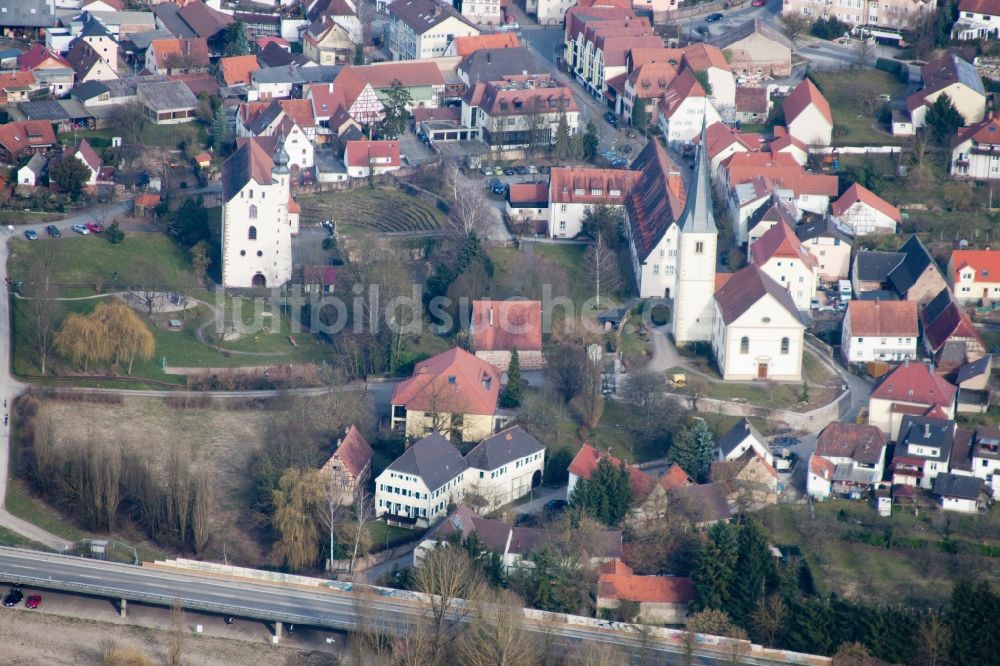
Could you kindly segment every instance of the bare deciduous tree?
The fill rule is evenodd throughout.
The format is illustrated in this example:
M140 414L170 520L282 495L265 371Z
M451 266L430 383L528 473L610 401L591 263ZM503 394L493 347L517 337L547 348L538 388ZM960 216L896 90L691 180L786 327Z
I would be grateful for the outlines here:
M601 305L602 284L605 291L613 291L621 287L622 278L617 254L609 244L603 233L599 233L594 241L589 245L584 254L583 260L585 269L595 282L595 293L597 306Z
M478 234L484 230L489 221L489 217L492 213L492 208L486 200L481 185L465 177L455 165L447 171L448 191L452 199L451 217L455 224L465 235Z
M772 594L764 598L758 599L756 607L752 613L750 619L754 628L764 639L768 646L774 646L777 638L784 629L788 610L787 606L778 594Z
M136 274L130 277L134 282L132 286L135 297L146 309L148 315L152 315L166 288L166 279L160 264L145 258L137 262L136 269Z
M459 649L463 664L470 666L534 666L542 657L542 646L534 634L527 629L524 623L523 604L521 599L508 590L503 590L489 598L489 603L479 604L474 618L462 636Z
M168 650L168 662L170 666L180 666L182 662L184 639L183 612L179 599L175 599L171 606L171 615Z
M193 487L194 492L192 500L191 527L195 551L199 553L204 552L211 534L211 519L213 504L212 486L207 473L201 470L195 477Z
M48 356L53 347L56 323L59 306L56 300L57 293L52 277L52 257L50 249L45 247L29 268L25 281L26 295L31 299L30 303L32 343L37 356L41 374L46 374Z
M429 596L431 632L430 663L442 663L442 657L446 648L455 636L451 627L462 624L475 604L483 597L485 586L479 568L461 547L447 545L429 550L413 574L415 588Z
M922 619L918 631L916 657L918 666L943 666L947 664L951 643L951 631L937 612L931 612Z

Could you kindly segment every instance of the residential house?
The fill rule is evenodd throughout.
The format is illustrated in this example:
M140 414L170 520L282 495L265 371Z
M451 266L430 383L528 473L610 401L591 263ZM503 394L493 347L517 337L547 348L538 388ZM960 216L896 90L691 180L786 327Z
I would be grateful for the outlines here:
M980 40L991 40L1000 37L1000 4L994 0L961 0L958 9L958 19L951 28L951 39L960 41Z
M768 78L783 78L791 75L791 55L794 45L778 29L759 18L755 18L710 40L711 44L727 54L727 60L734 75L756 81Z
M885 289L890 289L902 299L916 301L922 305L927 303L948 286L945 279L932 258L915 233L907 239L897 252L893 253L862 251L857 254L855 261L853 284L855 293Z
M770 197L755 210L746 222L749 248L753 246L756 242L773 227L780 224L798 230L797 222L800 216L798 212L791 203L782 198L782 194L788 192L768 187L766 179L755 179L754 184L764 181L765 185L762 191L771 192Z
M440 69L435 62L416 61L379 63L362 66L344 66L336 77L333 87L339 106L343 106L359 124L368 125L380 121L383 114L382 100L397 80L409 94L411 99L410 109L421 107L437 107L445 88L445 81Z
M335 21L333 17L325 15L310 24L302 34L302 41L303 54L313 61L321 65L349 64L353 59L357 44L352 38L351 32L346 28Z
M173 36L180 38L202 37L207 40L211 54L216 57L222 54L224 47L224 33L227 27L235 21L235 17L208 6L199 0L193 0L182 5L173 3L160 3L153 6L152 11L155 16L155 27L169 30Z
M948 472L956 440L971 437L972 433L958 429L955 422L949 419L920 416L904 415L901 420L896 446L892 461L892 484L914 486L928 490L932 490L936 476Z
M617 609L623 601L638 604L638 614L646 623L675 625L686 623L689 604L695 599L694 585L691 578L683 577L651 575L635 575L631 568L624 564L618 563L613 573L602 573L598 576L596 609Z
M93 186L97 184L99 173L102 167L100 158L85 138L78 145L65 153L65 155L79 159L85 165L90 174L84 184L87 186Z
M322 16L328 16L335 22L347 30L353 42L359 45L363 40L363 29L361 20L358 14L356 0L321 0L311 4L306 15L307 21L316 21Z
M57 140L52 123L44 120L28 120L9 122L0 126L0 163L10 165L18 164L23 157L37 153L45 153L56 144Z
M786 224L780 223L773 226L749 247L749 257L752 263L760 267L763 272L778 282L781 287L787 290L797 308L801 311L808 311L815 296L819 275L816 260L808 250L804 248L792 229Z
M857 5L846 1L829 6L810 0L786 0L781 7L783 15L800 14L811 22L821 17L835 18L851 26L870 26L882 28L888 31L908 31L916 28L920 20L934 12L936 5L929 0L892 0L882 3L864 3Z
M207 72L210 64L208 46L206 41L202 38L182 39L153 39L146 50L145 67L150 73L168 75Z
M498 414L497 406L500 390L500 372L491 364L459 348L454 348L416 364L411 378L401 381L394 387L390 403L392 407L391 423L394 430L402 430L408 438L419 438L430 432L438 432L451 436L460 441L481 441L498 430L506 418Z
M714 108L730 122L734 117L736 101L736 82L730 65L721 49L710 44L697 42L691 44L683 50L681 65L683 69L688 69L694 72L705 72L711 90L708 94L709 100Z
M775 468L753 450L748 450L736 460L712 461L710 471L711 481L722 485L727 488L727 501L739 511L755 510L778 503L778 497L783 489L783 485Z
M513 426L488 437L474 447L465 457L469 472L466 479L465 501L471 504L474 500L489 510L497 509L525 495L541 484L546 452L545 446L520 426Z
M359 492L364 492L371 477L371 462L373 451L368 443L355 426L351 425L342 439L340 439L334 452L321 468L321 472L329 475L331 482L330 487L335 494L335 501L341 505L351 505Z
M988 353L982 337L967 314L954 299L950 290L946 287L921 309L920 315L924 334L924 347L933 359L938 373L948 374L960 367L981 358Z
M39 83L30 71L12 71L8 72L0 72L0 105L7 105L27 101L39 93L47 93L47 88Z
M992 501L992 492L980 478L948 473L942 473L935 478L932 492L940 497L942 510L964 513L976 513Z
M528 224L529 233L547 233L549 216L549 185L545 183L510 183L505 194L505 212L510 219L513 227L518 228Z
M273 153L263 146L264 139L244 138L237 141L237 150L223 163L221 177L223 205L221 243L222 247L222 282L225 287L245 288L278 287L288 282L292 276L291 236L297 231L297 220L291 212L290 178L287 153L278 141ZM268 257L264 256L263 248L268 248Z
M720 373L724 380L770 379L776 381L801 381L805 326L801 320L792 294L755 264L751 264L732 275L714 294L715 312L711 345Z
M889 276L894 268L900 264L905 256L903 252L890 252L859 250L855 256L851 276L853 294L855 298L864 298L867 293L881 293L891 295L891 298L899 299L899 295L894 291L889 280Z
M44 154L39 152L33 154L26 164L20 167L17 172L17 187L33 188L41 185L47 170L48 161Z
M811 79L807 78L800 82L783 103L784 116L789 135L809 146L829 146L832 140L833 116L828 102Z
M570 501L577 483L582 479L589 480L601 460L606 459L616 467L625 467L629 475L630 483L634 501L639 503L650 494L656 484L656 480L634 465L625 466L620 459L608 453L602 452L588 444L584 443L569 466L569 476L566 500Z
M154 216L156 207L160 204L160 195L151 193L140 193L135 196L133 200L133 215L138 218L149 218Z
M856 237L878 234L895 234L902 219L900 210L858 183L853 183L831 206L832 215Z
M832 422L817 437L816 451L810 457L807 478L807 494L816 499L827 499L831 494L846 495L857 498L881 485L885 470L888 441L884 433L874 426L852 423Z
M29 41L40 36L44 30L56 26L55 3L51 0L0 0L0 34L6 38L23 39Z
M841 345L841 356L845 363L897 362L917 359L917 342L919 335L917 316L917 302L909 301L851 300L848 305L842 328Z
M716 175L721 164L730 156L738 152L746 153L760 151L762 143L760 134L745 134L721 122L716 122L706 127L707 147L711 173ZM696 140L700 143L700 136Z
M924 87L907 98L907 107L915 128L924 128L927 110L941 95L946 95L962 116L967 126L983 120L986 109L986 91L981 78L975 66L953 53L947 53L930 61L920 69Z
M1000 469L1000 429L996 426L979 426L975 432L971 453L972 471L973 475L988 482L992 487L996 487L997 483L1000 479L997 474Z
M151 31L157 28L154 12L142 11L100 11L94 10L89 12L95 20L101 23L116 40L128 40L135 34Z
M466 476L471 475L466 461L452 443L436 432L432 432L412 444L377 477L375 483L375 511L377 519L383 517L387 522L406 526L427 527L446 515L448 504L462 502L466 489Z
M988 180L1000 179L1000 116L992 112L980 122L958 129L956 136L952 143L952 155L950 165L950 172L954 177Z
M559 122L565 120L570 136L578 131L579 111L571 89L549 75L508 76L499 81L478 84L467 91L462 101L462 125L477 129L480 138L488 147L500 149L522 149L534 146L547 146L555 144Z
M1000 250L984 249L986 250L954 250L949 259L946 276L956 300L963 304L989 302L1000 297Z
M399 140L389 140L371 141L363 139L347 141L344 154L344 161L349 177L354 178L366 178L372 175L379 175L397 170L401 167Z
M86 42L114 71L118 72L119 50L119 44L116 37L112 35L102 23L94 18L88 11L81 14L82 24L75 38Z
M548 195L548 226L549 236L555 238L574 238L580 233L583 221L588 210L595 206L610 206L619 209L624 205L632 187L639 180L640 174L636 171L582 167L556 167L551 170Z
M18 69L22 71L30 71L38 82L48 86L52 95L56 97L61 97L70 91L74 84L75 78L75 72L72 65L64 58L58 54L51 51L39 43L35 43L26 51L18 56L17 61Z
M627 57L632 49L647 48L662 48L663 40L655 36L648 18L636 16L630 8L607 7L603 8L588 8L578 7L569 10L566 15L564 34L564 57L568 71L595 97L602 99L607 92L609 105L615 108L619 94L624 92L624 75L628 74ZM609 83L617 77L621 77L614 88L609 88Z
M278 67L262 67L250 72L250 84L246 91L248 101L258 101L272 99L307 98L309 89L319 86L328 87L341 71L341 66L317 65L305 67L290 64Z
M989 385L992 369L992 355L988 354L977 360L969 363L956 370L954 382L958 389L956 404L956 412L961 413L985 413L992 402L992 391Z
M443 54L446 57L454 57L465 58L478 51L485 50L516 49L520 44L517 34L513 32L500 32L478 35L462 36L456 37Z
M491 28L500 28L504 18L505 9L502 5L501 0L464 0L456 5L462 15L471 22L479 26L483 26Z
M534 54L526 46L516 48L493 48L477 50L462 57L455 69L455 73L466 85L468 89L472 89L476 84L503 80L503 77L529 74L538 70ZM464 39L480 39L474 37ZM488 37L493 35L485 35L481 37ZM503 33L508 36L512 33Z
M902 420L911 416L930 416L942 419L954 419L956 387L949 383L923 363L906 361L881 377L869 397L868 423L878 428L894 441L898 440Z
M157 125L178 124L196 120L199 101L183 81L164 81L158 82L143 83L137 87L137 96L139 103L143 106L147 116Z
M256 56L252 55L243 55L241 56L232 56L221 58L218 62L219 75L224 86L249 85L251 82L251 74L260 68Z
M116 70L98 54L96 50L83 40L76 40L65 58L75 72L75 80L79 83L95 80L100 81L117 79L118 75Z
M476 535L480 544L488 551L498 554L503 567L508 571L532 553L554 543L561 536L553 530L540 528L512 527L501 520L482 518L471 508L465 504L459 504L454 511L427 533L414 550L414 565L419 564L428 551L443 543ZM584 567L593 568L612 563L618 563L622 554L622 532L618 530L606 530L588 534L588 543L584 544Z
M29 121L45 121L55 125L57 132L70 132L80 129L85 130L94 129L95 123L95 116L75 100L43 100L31 102L21 102L16 105L17 111L22 118Z
M274 100L269 103L261 102L241 104L237 114L237 136L250 136L265 137L278 136L282 137L290 160L288 165L292 169L311 169L314 165L314 153L315 121L312 115L311 106L307 100Z
M540 369L545 365L542 353L542 319L541 302L532 300L475 300L472 304L472 311L469 329L469 338L476 357L487 361L502 371L508 370L513 349L517 350L521 369Z
M657 104L658 126L670 147L677 148L684 144L689 144L702 134L702 128L721 121L721 116L708 99L704 89L690 70L683 70L669 85Z
M793 157L796 163L803 167L808 164L809 156L809 145L789 133L787 128L783 126L775 126L773 130L775 137L768 145L768 150L774 155L785 153Z
M760 457L770 465L773 465L773 455L767 446L765 438L744 416L736 424L716 441L715 457L717 461L736 461L749 451Z
M450 5L436 0L395 0L389 5L388 46L389 52L393 60L415 60L442 57L449 46L457 37L479 35L481 31L477 26Z
M622 82L622 93L619 97L619 114L631 124L637 125L639 121L636 116L636 109L641 107L646 113L646 127L658 127L658 102L677 75L680 67L680 49L655 49L655 51L671 52L674 57L662 57L637 64L633 62L632 67ZM654 51L654 49L645 49L642 51Z
M734 492L734 487L732 483L713 482L704 484L685 485L674 488L668 492L668 500L672 510L684 517L693 525L700 528L705 528L715 523L729 521L733 515L735 507L729 502Z
M850 262L853 239L840 228L830 216L823 216L795 227L795 234L817 263L820 280L824 282L835 282L850 277Z
M335 289L336 279L336 270L334 266L306 266L302 268L302 289L304 293L311 293L320 294L333 293Z
M761 124L766 122L771 110L771 100L766 87L750 86L737 86L735 94L735 119L738 123Z
M675 297L678 293L679 261L678 254L681 248L680 224L687 214L688 197L693 195L685 189L680 166L673 161L664 147L657 141L650 141L633 161L632 166L636 171L625 201L625 234L638 291L641 297ZM692 178L690 187L698 186L699 178ZM696 206L692 199L691 208ZM707 158L705 167L707 179ZM710 208L706 213L711 216Z

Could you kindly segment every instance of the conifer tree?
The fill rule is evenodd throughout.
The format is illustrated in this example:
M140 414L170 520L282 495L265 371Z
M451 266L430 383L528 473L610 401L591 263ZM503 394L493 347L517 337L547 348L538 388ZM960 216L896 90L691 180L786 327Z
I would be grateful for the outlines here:
M512 349L509 366L507 372L508 378L502 400L504 407L513 408L520 406L522 400L524 388L524 380L521 373L518 350L516 346Z

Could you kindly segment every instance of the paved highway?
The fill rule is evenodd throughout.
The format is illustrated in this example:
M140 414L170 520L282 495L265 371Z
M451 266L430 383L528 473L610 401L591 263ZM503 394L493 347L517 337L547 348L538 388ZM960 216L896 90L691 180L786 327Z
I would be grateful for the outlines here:
M392 631L412 626L427 610L416 602L382 597L376 598L338 591L311 591L305 588L258 582L248 582L58 555L0 547L0 581L44 589L62 590L112 598L166 605L178 602L185 608L241 617L345 630L355 629L360 616L375 626ZM559 644L568 648L599 644L638 648L639 639L623 631L550 623L531 622L529 630L548 634ZM649 648L668 664L679 663L683 660L683 647L656 641ZM699 649L693 663L713 666L731 662L727 655ZM767 664L788 663L741 655L740 664Z

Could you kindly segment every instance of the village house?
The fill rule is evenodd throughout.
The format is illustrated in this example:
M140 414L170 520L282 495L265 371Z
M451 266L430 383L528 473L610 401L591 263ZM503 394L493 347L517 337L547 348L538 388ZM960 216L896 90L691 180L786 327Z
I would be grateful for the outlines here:
M770 78L783 78L791 75L791 55L794 45L774 27L757 17L712 39L709 43L727 54L727 60L734 75L754 81Z
M462 125L478 131L478 138L491 148L500 150L521 149L537 146L545 147L555 143L560 122L565 120L569 136L578 132L579 111L571 90L558 80L548 75L528 75L524 76L509 76L500 81L477 84L468 90L462 101Z
M402 430L409 439L424 437L428 432L438 432L460 441L481 441L499 429L507 419L498 413L497 407L500 390L500 371L490 364L459 348L454 348L416 364L412 377L396 384L391 395L391 423L393 430Z
M735 121L744 124L761 124L767 121L772 105L767 88L754 86L737 86L735 93Z
M889 436L890 440L897 441L903 419L913 416L927 416L942 419L954 419L956 388L934 372L925 363L906 361L880 378L869 397L868 423L878 428Z
M52 123L44 120L29 120L9 122L0 126L0 164L15 165L24 157L36 153L45 153L56 144L57 140Z
M1000 297L1000 250L984 249L986 250L954 250L949 259L946 278L956 300L963 304L986 303Z
M988 354L959 368L955 373L954 382L958 389L956 403L956 413L986 413L992 401L992 391L989 385L992 369L992 354Z
M251 73L261 68L255 55L242 55L240 56L230 56L219 59L218 64L218 71L221 82L226 86L249 85L251 82Z
M749 247L749 257L752 264L759 266L762 271L779 283L781 287L787 290L797 308L801 311L808 311L815 296L819 275L815 258L803 246L792 230L787 224L780 223L774 225Z
M432 432L412 444L377 477L375 483L375 511L377 519L383 517L388 523L414 527L428 527L445 515L449 504L461 502L464 497L466 476L470 473L465 460L453 444L436 432Z
M717 174L720 166L727 158L738 152L747 153L760 151L763 144L761 134L746 134L721 122L716 122L706 127L707 147L711 174ZM695 140L700 143L700 136Z
M351 505L358 493L364 491L371 477L371 461L373 450L354 425L351 425L342 439L338 441L337 448L320 469L331 478L331 487L336 493L336 502L342 505Z
M747 221L748 244L751 248L759 239L776 225L783 224L788 227L797 229L797 222L799 218L799 212L781 197L782 190L773 190L770 198L760 205Z
M1000 34L1000 4L994 0L961 0L958 7L958 19L953 25L951 31L951 38L955 40L966 41L979 39L986 40L996 39Z
M671 509L686 519L689 524L700 529L704 529L716 523L730 521L736 509L731 502L735 492L734 484L730 483L711 482L703 484L684 485L673 488L667 494Z
M584 443L569 466L569 476L567 490L566 501L571 501L576 484L582 479L589 480L601 460L606 459L616 467L625 467L628 473L634 502L639 503L648 496L656 484L656 480L644 472L635 465L625 465L620 459L608 453L602 452L589 444Z
M332 266L324 266L306 266L302 267L302 289L303 293L312 293L319 294L332 293L335 291L336 279L336 268Z
M915 128L924 128L927 110L942 95L946 95L962 116L967 126L983 120L986 109L986 91L981 78L975 66L953 53L947 53L930 61L920 69L924 88L906 98L907 106Z
M158 39L151 41L145 55L145 67L150 73L168 75L207 72L210 65L207 42L202 38L182 39Z
M321 65L348 64L353 61L355 51L357 46L350 33L346 28L334 21L332 17L324 15L310 24L302 34L302 53L312 61Z
M501 431L477 444L465 457L469 472L466 480L465 501L470 504L475 502L487 510L493 510L505 505L527 494L542 484L546 447L519 425Z
M101 170L101 159L87 141L84 138L78 145L64 153L64 156L75 157L81 161L88 170L89 175L84 184L87 186L95 186L98 181L98 177Z
M472 348L476 357L487 361L502 371L508 371L512 350L517 349L521 369L540 369L545 365L542 353L542 314L540 301L526 300L474 300L472 306L469 335Z
M888 442L884 433L874 426L860 424L835 422L828 425L818 436L815 453L810 457L807 478L807 492L809 496L821 500L826 499L832 494L849 496L856 499L881 485L884 472Z
M782 15L800 14L812 21L822 17L835 18L851 26L874 26L893 31L914 29L924 16L934 11L936 5L928 0L890 0L881 4L877 3L863 3L858 5L848 0L838 0L831 5L826 5L816 0L786 0L782 6Z
M927 303L948 286L945 279L931 256L915 233L907 239L897 252L859 251L855 258L852 281L855 295L871 291L889 290L902 299L915 301L922 305Z
M920 314L924 335L924 345L927 352L933 359L938 373L945 375L970 362L976 361L988 353L982 337L967 314L954 299L949 288L943 288L939 294L922 308Z
M578 8L568 10L565 25L565 41L564 58L568 69L593 97L604 100L610 107L616 108L618 97L624 93L624 83L628 70L628 54L634 49L663 47L662 39L655 35L648 18L636 16L630 8Z
M933 493L940 497L941 506L942 510L964 513L976 513L992 501L993 494L992 489L986 486L981 478L945 473L937 476L934 480Z
M455 67L455 72L461 81L471 90L476 84L502 80L507 76L523 75L533 72L537 67L534 54L524 46L515 48L497 48L481 49L464 56ZM483 35L486 37L494 35Z
M19 168L17 172L17 183L18 187L31 188L41 185L47 171L48 161L44 154L39 152L32 155L28 162Z
M685 69L671 82L657 104L657 124L669 146L675 148L692 142L700 136L704 127L721 121L721 116L708 99L704 89L690 70Z
M745 416L739 420L736 424L716 441L715 457L717 461L732 461L740 459L747 451L752 451L770 465L773 465L773 455L766 445L766 440Z
M809 146L829 146L832 140L833 116L828 102L810 78L805 78L783 102L784 116L789 135Z
M119 45L116 37L111 34L102 23L97 20L88 12L84 12L80 17L81 24L75 38L86 42L113 70L118 71L119 53ZM72 28L76 28L75 20Z
M902 221L901 213L897 208L858 183L854 183L830 206L833 217L856 237L877 234L895 234L898 226Z
M956 136L952 143L950 169L951 176L982 180L1000 180L1000 116L992 112L983 121L958 129Z
M527 225L526 233L533 234L548 234L549 206L549 183L509 183L505 196L505 211L515 229Z
M66 60L74 70L76 82L113 80L119 78L116 69L103 59L90 44L82 40L76 40L66 56Z
M465 58L481 50L517 49L521 45L516 32L500 32L498 33L488 33L479 35L461 36L456 37L448 46L443 56Z
M851 300L843 321L841 341L841 355L846 363L898 362L917 358L917 343L919 335L917 316L917 303L909 301Z
M617 609L623 601L638 604L638 615L645 623L678 625L686 623L689 604L695 600L694 585L690 578L684 577L649 575L635 575L632 568L622 563L604 566L598 578L596 609ZM606 566L610 571L604 572Z
M779 495L783 489L783 485L775 468L753 450L749 450L734 460L711 462L710 474L711 482L723 485L727 490L727 502L739 511L757 510L777 503Z
M801 381L805 327L800 318L796 304L790 292L766 273L756 264L751 264L726 278L715 294L715 313L711 345L720 373L725 380L769 379L776 381Z
M988 482L994 489L1000 482L998 475L1000 468L1000 427L994 426L979 426L975 432L971 454L971 470L973 475Z
M387 94L397 82L410 94L410 110L420 107L437 107L445 88L445 81L438 64L428 61L389 62L358 66L343 66L333 83L334 93L338 99L338 104L346 109L351 117L363 126L379 122L383 116L383 108L380 98Z
M443 56L447 48L456 37L479 35L481 30L450 5L434 0L395 0L389 4L388 49L393 60L414 60L436 58Z
M631 189L641 175L636 171L582 167L553 167L550 176L548 202L548 228L549 236L555 238L574 238L580 233L584 219L588 210L599 205L621 208L625 203Z
M39 43L35 43L26 51L18 56L17 61L18 69L22 71L30 71L38 82L49 87L50 93L56 97L61 97L69 92L74 85L75 79L75 73L71 64L59 54L53 52Z
M370 175L379 175L398 170L401 166L400 145L398 140L389 140L371 141L364 139L347 141L344 154L344 162L349 178L366 178Z
M953 451L959 441L963 448L968 445L973 433L966 430L958 429L954 420L921 416L905 415L901 420L896 447L892 461L892 484L897 485L907 485L932 490L936 476L948 473Z
M46 87L38 82L30 71L13 71L9 72L0 72L0 105L7 105L27 101L35 94L47 92Z
M805 249L811 254L816 262L820 280L827 283L849 278L851 254L853 239L843 231L830 216L823 216L795 227L795 233Z

